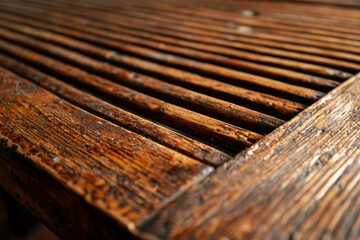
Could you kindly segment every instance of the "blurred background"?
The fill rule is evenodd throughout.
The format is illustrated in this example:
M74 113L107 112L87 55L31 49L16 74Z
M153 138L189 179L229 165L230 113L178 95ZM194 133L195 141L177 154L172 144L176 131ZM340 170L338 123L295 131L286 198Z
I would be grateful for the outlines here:
M16 202L16 200L0 188L0 240L59 240L56 236L42 224L41 224L39 220L22 206Z

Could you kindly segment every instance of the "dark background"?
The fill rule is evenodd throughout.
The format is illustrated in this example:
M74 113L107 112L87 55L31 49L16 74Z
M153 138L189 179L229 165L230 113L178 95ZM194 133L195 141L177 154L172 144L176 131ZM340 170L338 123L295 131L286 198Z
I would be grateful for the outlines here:
M58 238L49 230L43 225L42 225L38 219L23 207L13 198L8 194L0 188L0 240L58 240Z

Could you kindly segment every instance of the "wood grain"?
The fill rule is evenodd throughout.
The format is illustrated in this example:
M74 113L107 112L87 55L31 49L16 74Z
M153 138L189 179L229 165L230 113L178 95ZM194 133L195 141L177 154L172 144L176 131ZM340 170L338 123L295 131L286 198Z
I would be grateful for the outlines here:
M96 93L124 104L131 107L131 109L140 111L147 114L147 116L175 128L187 130L187 133L192 135L196 134L198 138L206 139L210 139L210 142L215 142L220 146L231 151L238 151L243 148L262 138L262 135L250 131L189 110L177 106L123 86L101 77L99 77L77 68L33 51L15 45L11 43L0 40L0 48L5 51L15 55L28 62L33 62L35 65L45 69L55 75L70 80L74 83L85 87L88 91L92 91ZM126 75L130 78L136 77L136 74L131 74L127 71ZM80 58L85 58L85 56L80 56ZM67 50L63 49L64 53Z
M78 22L83 25L89 21L81 18L63 20L54 13L51 16L42 11L36 10L34 11L47 17L46 23L40 23L33 20L20 20L23 23L42 28L62 34L70 35L71 37L90 42L94 45L101 45L112 51L115 54L99 54L99 51L94 51L94 47L88 48L84 42L76 41L76 44L70 44L75 40L61 36L62 40L59 37L55 38L56 34L48 32L39 36L38 32L32 28L31 35L36 35L37 37L46 38L46 40L58 43L79 51L107 60L119 65L129 67L139 72L143 72L148 75L152 75L170 82L192 88L197 91L201 91L207 94L214 92L216 97L222 97L222 95L228 95L239 104L270 114L286 119L290 119L306 106L302 104L292 101L286 99L286 94L282 93L282 97L276 97L273 93L269 94L263 93L259 87L253 87L253 90L224 82L214 79L196 74L173 67L157 64L157 61L162 59L165 64L175 58L179 60L186 65L188 61L183 58L155 51L148 48L128 44L120 41L117 37L123 36L99 29L91 28L86 26L80 27L66 22ZM152 62L132 57L120 51L126 51L135 54L140 54L154 61ZM306 89L319 97L324 94L323 93L309 89ZM9 20L19 22L19 16L15 18L12 16ZM283 91L287 92L286 86L290 84L286 84L281 87ZM60 25L51 25L47 22L53 22ZM335 86L331 80L329 84ZM294 98L292 93L290 98ZM310 99L304 101L308 103ZM114 40L109 38L113 36Z
M335 81L300 73L293 71L272 67L262 64L261 65L235 59L229 59L224 56L215 55L217 54L235 56L248 55L248 53L228 48L210 45L216 41L214 38L208 41L200 37L197 38L193 35L187 35L176 32L175 36L188 37L188 39L201 40L210 44L206 44L186 41L159 35L159 33L171 34L171 31L157 27L152 27L151 23L128 17L123 17L125 21L120 21L116 24L106 24L99 22L86 22L78 16L77 17L67 16L70 21L84 24L87 28L79 28L83 31L89 31L88 27L94 27L93 32L99 33L115 39L119 35L109 34L99 31L100 29L109 30L113 33L121 33L124 39L134 39L136 43L173 53L221 65L229 66L237 69L241 69L247 71L251 70L257 73L262 73L266 76L277 77L281 77L287 80L294 81L299 84L303 84L307 83L311 86L323 86L332 87L337 85ZM46 10L41 13L46 15L48 20L54 21L55 16L64 17L64 15L58 14L54 16L53 11L50 15ZM34 19L27 19L26 24L32 23ZM19 17L9 16L16 21L19 21ZM134 36L142 38L141 40L133 37ZM208 51L214 52L215 54L209 53ZM124 35L130 35L125 38ZM26 15L23 11L21 14ZM14 11L14 7L10 10ZM67 25L73 27L75 25ZM167 44L159 44L160 42ZM43 23L42 26L47 25ZM218 42L222 42L220 39ZM240 47L239 43L237 46ZM199 50L194 50L194 48Z
M166 22L148 21L128 16L121 15L122 21L117 21L115 26L107 25L112 21L106 17L97 18L98 21L94 22L81 20L80 16L89 16L82 13L73 17L71 21L81 22L85 25L100 28L119 31L120 27L124 26L133 28L140 29L142 33L147 32L155 33L158 38L160 33L169 36L169 35L176 39L178 38L182 41L177 41L178 46L186 44L185 40L191 42L186 45L191 45L193 49L195 45L203 50L210 51L248 60L255 61L266 64L276 64L282 67L289 67L314 73L322 74L329 77L337 77L341 79L348 79L350 74L340 70L318 65L295 61L277 57L267 56L246 51L250 49L253 51L257 49L261 53L266 53L280 54L278 48L283 48L296 51L294 52L284 51L280 55L284 57L294 56L296 60L322 59L302 55L295 52L303 51L308 52L304 48L314 49L318 42L316 41L310 42L312 47L308 47L289 43L279 42L263 39L259 39L246 35L238 35L227 33L213 31L209 31L205 29L197 28L193 28L194 23L172 22ZM45 10L41 10L44 6L35 10L46 15L53 21L55 14ZM325 46L320 44L321 47L333 47L337 50L344 50L344 45L334 46L330 43ZM10 9L5 9L14 13L17 8L21 8L21 6L12 5ZM28 11L21 11L21 15L28 15ZM268 46L272 48L259 48L259 46ZM67 9L66 14L75 12ZM356 48L351 50L359 52L360 50ZM303 79L307 76L297 77ZM196 45L196 41L202 43ZM207 44L206 48L201 44ZM106 24L102 24L103 20ZM53 7L48 10L53 10ZM346 50L350 47L345 47Z
M118 45L118 48L131 52L144 55L149 58L155 61L164 61L181 67L185 67L189 69L195 69L195 70L218 76L218 78L229 78L234 82L238 82L240 85L245 84L259 86L263 88L268 89L274 92L276 91L281 92L283 97L287 95L305 100L316 100L323 95L323 93L309 89L284 83L279 81L242 72L222 67L217 65L195 61L190 58L183 58L179 56L159 52L155 52L150 49L132 45L132 43L147 46L153 48L158 48L163 51L169 51L170 48L176 50L171 45L165 44L157 44L157 42L153 42L136 38L122 34L117 34L114 32L105 31L94 28L87 27L85 31L96 32L96 34L101 34L104 38L104 33L107 38L112 38L123 43ZM107 19L110 15L103 15L100 13L100 17ZM91 11L88 15L95 16L99 14ZM84 28L79 30L84 32ZM75 27L74 23L71 27Z
M233 123L259 133L267 133L273 130L283 123L282 120L227 102L202 94L192 91L152 78L139 74L135 74L132 72L104 62L88 58L81 54L61 48L54 44L52 44L12 32L5 30L0 27L0 33L13 42L18 42L41 51L45 51L60 57L89 71L102 76L110 78L117 82L134 88L144 92L155 92L157 95L164 96L166 100L212 116L219 117ZM122 58L114 52L81 42L67 38L57 41L66 44L76 45L84 51L91 53L95 52L104 59ZM26 31L29 35L37 31L31 28ZM18 29L15 25L14 29Z
M0 163L0 177L1 187L16 198L16 200L28 209L50 229L54 233L61 239L119 239L123 238L130 239L138 239L125 228L121 226L100 211L94 207L89 205L84 199L77 195L71 190L65 187L46 171L40 169L34 165L30 164L22 155L15 152L10 153L6 151L5 155L1 150L0 155L1 160Z
M360 227L360 174L360 75L349 80L261 141L239 155L233 160L218 168L213 174L197 185L193 186L175 201L161 211L149 222L144 221L137 226L141 229L160 238L175 239L265 239L318 239L322 238L341 239L360 239Z
M22 192L32 191L46 199L49 195L54 198L54 193L51 188L41 187L43 191L39 192L30 184L21 184L21 192L11 188L13 179L6 176L27 174L31 176L31 170L27 170L27 166L33 165L37 168L48 173L54 179L75 195L86 201L90 205L95 206L109 217L116 220L122 227L130 229L134 223L143 218L187 187L213 170L208 166L106 121L74 106L32 83L1 68L0 75L0 130L1 154L9 157L0 159L4 167L0 168L0 184L19 199ZM20 165L24 171L19 171L11 168L12 164L5 161L17 161L18 157L24 160ZM30 203L25 202L30 208L40 203ZM27 176L21 177L21 181L26 181ZM61 204L71 204L65 201ZM86 221L87 215L82 219Z
M274 26L264 26L264 21L246 19L238 23L239 14L231 14L233 21L228 21L229 15L228 11L223 18L214 22L211 18L215 15L218 16L222 14L218 11L204 10L200 12L210 12L205 16L196 16L191 10L186 14L179 15L172 13L174 7L170 5L166 11L162 9L154 9L148 10L145 8L152 8L143 3L132 8L128 2L121 9L114 11L109 4L101 5L95 7L93 2L87 4L82 2L70 3L66 3L67 8L63 8L63 4L51 2L50 5L56 5L48 10L54 11L58 10L78 16L82 16L102 22L104 21L108 23L119 21L125 16L135 19L144 19L140 25L148 25L148 22L166 26L170 28L175 28L179 25L185 25L188 27L212 32L213 31L223 34L231 34L237 36L249 36L250 34L237 30L238 27L245 26L251 26L251 37L256 37L274 40L279 40L287 42L296 42L313 41L312 43L323 39L322 47L326 44L345 44L350 41L349 47L359 47L358 43L354 40L336 38L332 38L318 34L311 34L295 33L291 31L279 31L273 30ZM296 60L302 60L302 62L297 61L296 66L287 61L282 61L278 58L281 62L281 64L292 65L297 68L301 68L305 70L316 66L309 65L303 62L309 61L314 63L332 65L336 68L341 67L358 70L360 66L348 61L339 61L333 58L317 56L313 54L302 54L295 51L286 51L253 45L246 47L242 46L247 50L254 51L260 53L271 53L271 55L278 55L286 58L290 56ZM84 14L71 9L79 6L86 9ZM331 54L332 57L336 57L332 51L319 51L326 55ZM39 8L45 7L44 2L40 1ZM248 21L255 21L255 25L249 24ZM358 55L353 55L353 59L358 59ZM154 15L152 11L156 11L158 14ZM262 26L257 28L256 23ZM259 61L264 58L258 57ZM268 27L265 31L263 27ZM341 75L346 76L340 71ZM273 24L277 26L280 24Z
M123 0L87 1L1 0L0 5L0 185L35 214L60 237L64 239L295 239L360 239L360 75L347 80L360 71L360 33L359 8L352 7L355 1L346 0L345 5L321 4L317 1L185 0L129 1ZM295 116L290 122L278 127Z
M88 93L84 92L69 85L40 71L35 69L12 58L0 54L0 65L29 80L45 88L60 97L67 100L73 104L89 111L93 113L132 131L147 137L159 143L182 153L186 155L212 165L218 165L231 158L229 155L200 142L185 136L179 133L136 115L124 110L98 98Z

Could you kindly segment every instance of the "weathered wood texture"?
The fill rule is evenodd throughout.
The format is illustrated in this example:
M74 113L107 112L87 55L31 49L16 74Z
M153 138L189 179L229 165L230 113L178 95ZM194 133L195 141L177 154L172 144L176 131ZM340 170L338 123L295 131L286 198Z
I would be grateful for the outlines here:
M201 161L217 166L258 140L297 114L360 69L360 48L357 43L359 32L350 33L347 24L342 28L313 20L317 27L310 29L307 21L298 22L272 15L265 10L269 3L259 2L254 5L251 16L228 9L213 9L222 5L215 1L160 1L155 3L139 0L134 2L124 1L44 1L40 0L24 1L0 1L0 51L3 55L1 65L63 97L72 103L166 146ZM292 11L294 6L279 2L279 12ZM354 11L333 9L336 14L345 13L352 19ZM169 136L177 136L186 144L170 141L163 133ZM241 11L250 5L248 1L242 1L238 6ZM72 95L74 91L89 98L85 101ZM309 15L314 16L307 6L300 5ZM107 108L99 110L94 101ZM233 6L234 2L228 1L227 6ZM53 83L41 81L44 77ZM250 32L242 31L243 28L250 28ZM200 12L195 10L204 5ZM319 37L315 42L313 34ZM120 112L128 117L120 117ZM140 124L128 124L132 121ZM71 91L63 94L70 87Z
M360 233L360 89L360 75L351 79L271 134L218 169L210 176L200 183L190 188L179 198L161 211L155 218L148 222L143 222L139 226L143 231L150 232L161 238L176 239L318 239L360 239Z
M0 158L0 168L1 166L0 177L1 187L14 196L16 200L28 209L61 239L137 239L130 231L117 223L94 207L86 203L83 198L76 196L72 190L64 187L63 185L46 171L41 170L34 165L29 164L29 161L15 151L10 153L7 151L6 155L1 151ZM1 234L0 237L5 237Z
M27 167L32 165L46 172L68 189L89 203L104 212L111 218L116 219L123 227L130 228L137 222L159 207L187 186L210 172L212 168L149 140L88 113L72 105L30 82L19 77L1 68L0 75L0 130L1 154L9 157L1 158L2 165L0 169L1 185L16 197L23 199L25 203L31 207L36 206L33 210L41 215L48 213L39 210L39 203L28 203L27 200L43 198L45 202L49 194L52 199L57 193L50 187L40 187L41 191L37 191L39 181L36 172L32 173L31 169ZM66 201L67 197L60 193L59 198L64 200L55 203L69 206L59 206L64 210L69 208L72 203ZM93 229L82 228L84 235L88 235ZM25 194L32 191L36 196L26 198ZM44 219L50 219L52 215L40 216ZM23 171L18 170L19 166L24 166ZM18 173L21 182L16 182ZM87 221L88 216L84 214L83 219ZM67 215L68 211L58 212ZM16 162L22 160L21 164Z
M34 212L57 234L65 239L102 238L118 238L124 233L142 238L218 239L259 238L317 238L321 237L352 238L359 237L359 119L359 79L347 80L360 71L360 10L352 0L344 1L341 5L306 1L160 0L156 1L96 0L61 1L31 0L0 0L0 185ZM282 127L277 128L304 110L303 113Z
M64 83L57 79L47 75L35 69L6 56L0 54L0 60L2 65L47 89L53 92L59 96L70 101L74 104L105 118L119 125L127 128L133 131L143 135L157 142L204 162L210 163L214 165L218 165L230 158L230 156L220 151L209 146L159 125L153 122L140 117L108 103L92 95L77 89Z

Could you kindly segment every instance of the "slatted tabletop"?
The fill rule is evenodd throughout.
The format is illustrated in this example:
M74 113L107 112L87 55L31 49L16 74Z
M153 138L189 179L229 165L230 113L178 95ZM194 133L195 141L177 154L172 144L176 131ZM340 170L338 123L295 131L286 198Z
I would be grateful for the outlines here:
M360 63L360 3L356 1L272 1L166 0L156 1L88 0L66 1L24 0L2 0L0 6L0 185L35 214L60 237L66 239L115 239L119 238L162 239L289 239L317 239L321 238L356 239L360 237L359 163L360 121L359 81Z

